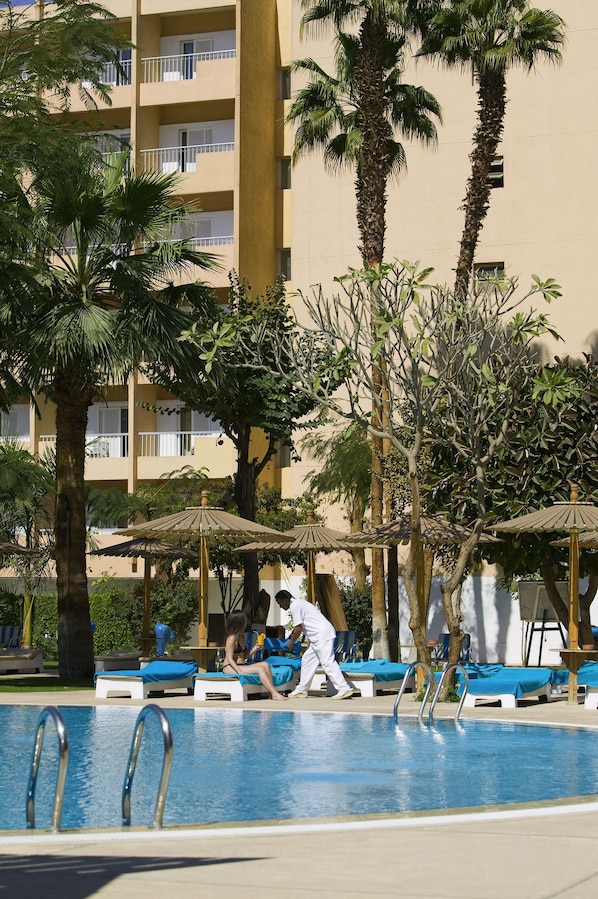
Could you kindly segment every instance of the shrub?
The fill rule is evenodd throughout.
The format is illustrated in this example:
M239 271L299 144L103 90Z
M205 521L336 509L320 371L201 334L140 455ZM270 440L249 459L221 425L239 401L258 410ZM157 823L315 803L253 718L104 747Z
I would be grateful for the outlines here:
M371 586L359 589L347 584L338 586L349 629L357 632L358 644L365 659L368 655L373 641L372 625Z

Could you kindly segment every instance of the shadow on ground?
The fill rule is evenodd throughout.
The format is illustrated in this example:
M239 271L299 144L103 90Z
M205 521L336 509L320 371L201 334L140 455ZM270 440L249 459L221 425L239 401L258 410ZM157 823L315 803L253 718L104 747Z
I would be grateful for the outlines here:
M100 892L104 886L124 875L155 872L186 868L201 868L206 866L256 860L248 857L205 858L199 859L179 857L169 858L162 857L118 858L107 856L87 856L59 857L51 855L0 855L0 894L9 894L26 899L30 897L49 899L84 899Z

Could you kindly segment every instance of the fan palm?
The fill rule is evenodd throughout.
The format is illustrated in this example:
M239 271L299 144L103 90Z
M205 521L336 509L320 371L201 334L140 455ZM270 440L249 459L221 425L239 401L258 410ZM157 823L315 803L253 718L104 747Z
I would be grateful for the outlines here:
M293 67L308 74L309 84L296 95L288 116L289 121L299 123L294 146L294 158L313 148L323 148L325 162L334 168L341 165L354 166L358 225L363 263L368 268L383 262L386 224L387 183L390 177L406 166L404 147L394 138L397 131L428 144L436 141L436 127L432 118L441 119L440 107L435 98L423 88L402 84L401 79L409 12L414 3L395 0L301 0L305 12L302 23L333 23L336 43L336 75L330 76L311 59L296 62ZM382 524L384 507L382 463L384 448L379 432L384 400L383 373L375 369L372 429L372 468L371 511L373 524ZM372 610L375 653L382 656L388 655L383 551L375 548L372 552ZM348 34L342 29L346 23L355 26Z
M12 354L13 366L21 382L51 399L56 405L56 484L55 547L59 613L59 669L62 677L89 676L93 670L93 651L89 615L85 548L86 526L84 483L85 443L88 409L108 384L123 383L140 364L160 356L175 365L187 351L178 338L197 316L208 314L211 301L206 286L199 282L175 287L175 277L194 266L215 267L214 258L195 251L187 241L171 240L173 224L185 217L187 209L173 198L173 176L125 174L125 153L104 165L94 150L79 141L71 146L64 159L43 164L22 192L19 207L20 233L26 241L20 257L6 262L0 294L0 313Z
M531 71L539 59L556 62L561 60L561 48L565 39L564 22L556 13L531 7L528 0L446 0L424 28L423 40L417 55L435 57L447 66L471 69L477 86L478 106L471 161L471 170L464 203L465 218L456 273L455 289L458 295L464 295L468 288L479 236L489 206L490 188L488 177L493 159L502 136L507 101L506 76L509 69L519 65Z

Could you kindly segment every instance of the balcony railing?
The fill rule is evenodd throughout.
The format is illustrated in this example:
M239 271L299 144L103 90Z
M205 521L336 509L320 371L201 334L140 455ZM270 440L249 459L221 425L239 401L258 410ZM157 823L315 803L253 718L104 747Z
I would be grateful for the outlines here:
M104 85L111 86L130 85L131 81L131 60L123 60L120 64L120 69L115 63L107 63L104 67L100 80Z
M114 434L88 435L86 439L86 458L126 458L128 455L128 434L124 433L112 433ZM55 444L56 439L56 435L41 435L39 439L42 444L44 449L53 449Z
M178 432L140 432L140 456L145 457L184 456L192 455L194 451L194 442L196 438L215 437L221 436L219 431L182 431Z
M185 146L144 150L140 152L142 169L145 172L160 172L164 173L177 172L196 172L196 156L205 153L230 152L234 149L234 141L224 143L214 143L190 146Z
M144 83L184 80L190 80L196 78L196 68L198 64L214 60L236 58L236 49L230 49L207 52L154 57L143 59L143 79Z

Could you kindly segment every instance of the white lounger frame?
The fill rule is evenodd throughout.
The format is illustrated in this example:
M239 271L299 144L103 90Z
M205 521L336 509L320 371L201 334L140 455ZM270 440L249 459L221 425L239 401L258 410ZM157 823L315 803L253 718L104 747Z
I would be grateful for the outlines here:
M133 699L146 699L150 692L158 692L185 689L190 692L193 687L193 673L185 677L171 680L143 682L140 672L131 671L131 675L116 676L109 674L100 674L96 680L96 698L106 698L114 694L121 696L128 695Z
M378 692L385 691L398 691L403 683L403 679L395 681L376 681L375 676L370 673L358 673L350 675L343 669L343 674L346 680L354 691L359 693L363 698L373 698ZM327 679L326 674L322 671L317 671L312 681L310 691L321 691L326 684L326 692L327 696L333 696L336 692L332 685ZM411 674L407 682L407 688L413 689L415 680Z
M585 686L585 691L584 708L591 710L598 710L598 686L586 685L579 685L581 686Z
M41 649L37 650L10 650L0 653L0 674L10 672L20 673L37 672L42 673L44 669L43 653Z
M516 708L520 700L526 700L531 698L544 696L548 699L551 694L551 685L547 684L536 690L525 693L518 699L511 693L499 694L501 693L475 694L467 693L462 707L469 708L473 708L478 700L483 701L499 701L502 707L507 708Z
M254 684L250 683L242 684L236 675L226 675L213 678L207 675L195 675L193 698L200 701L206 701L208 696L227 697L232 701L246 701L249 695L257 695L268 696L267 692L261 684ZM294 685L294 677L275 688L280 691L291 690Z

